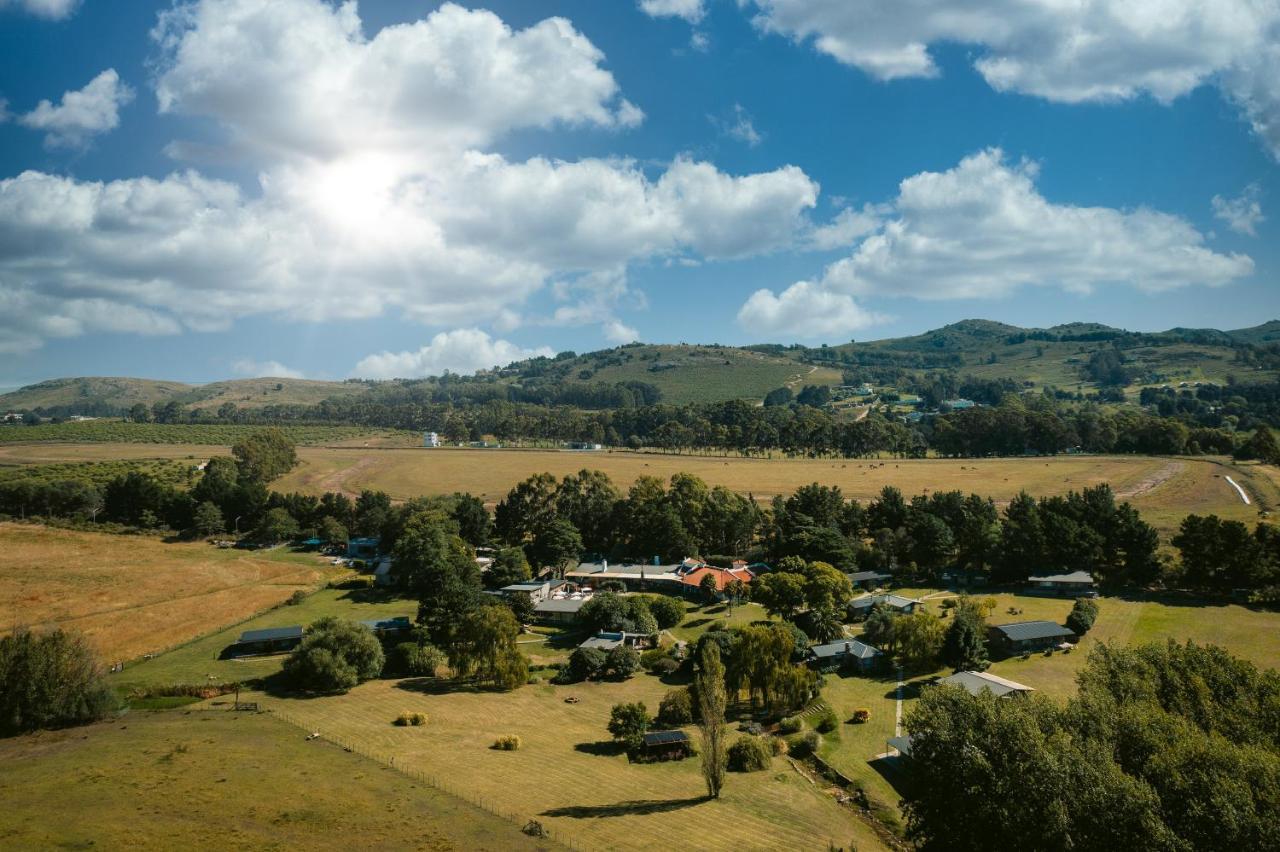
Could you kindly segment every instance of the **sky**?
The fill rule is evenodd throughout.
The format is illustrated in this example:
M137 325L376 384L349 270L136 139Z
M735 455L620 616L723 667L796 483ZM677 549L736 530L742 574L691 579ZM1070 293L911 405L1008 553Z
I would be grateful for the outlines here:
M1144 331L1180 326L1242 328L1280 317L1280 3L1275 0L970 0L497 0L473 2L276 0L0 0L0 387L74 375L122 375L200 382L242 376L394 378L472 371L543 353L589 351L626 343L838 343L913 334L969 317L1039 327L1084 320Z

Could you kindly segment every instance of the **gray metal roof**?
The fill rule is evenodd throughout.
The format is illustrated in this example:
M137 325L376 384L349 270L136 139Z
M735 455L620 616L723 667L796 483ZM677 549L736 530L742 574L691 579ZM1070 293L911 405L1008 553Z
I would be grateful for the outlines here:
M851 582L858 582L875 579L876 580L891 579L892 575L873 571L864 571L860 572L847 573L847 576Z
M561 599L546 599L536 604L533 611L541 613L577 613L584 604L588 602L591 598L580 598L576 599L565 598Z
M536 591L541 589L548 584L544 581L528 581L514 584L503 587L500 591Z
M301 638L303 634L303 626L290 626L286 627L269 628L247 631L241 634L238 643L252 643L297 638Z
M911 757L912 747L912 736L901 736L891 738L887 740L887 744L891 747L896 749L903 755L907 757Z
M689 740L688 735L683 730L667 730L665 731L652 731L644 734L644 744L650 746L654 745L671 744L685 742Z
M1012 641L1023 641L1050 638L1067 638L1075 635L1072 631L1058 624L1047 621L1041 620L1037 621L1028 621L994 626L994 629L999 631L1008 639Z
M990 692L998 698L1012 693L1035 691L1031 687L990 674L971 671L962 671L939 680L939 684L958 686L976 696L985 690Z
M1049 582L1072 583L1094 583L1094 579L1091 573L1083 571L1077 571L1067 574L1028 577L1029 582Z
M879 603L885 603L889 606L896 609L902 609L908 606L921 604L921 601L894 594L884 594L882 595L870 595L853 600L849 605L855 609L870 608Z
M861 659L873 658L882 654L880 650L855 639L848 639L812 646L809 650L812 656L818 659L826 659L844 656L851 656Z

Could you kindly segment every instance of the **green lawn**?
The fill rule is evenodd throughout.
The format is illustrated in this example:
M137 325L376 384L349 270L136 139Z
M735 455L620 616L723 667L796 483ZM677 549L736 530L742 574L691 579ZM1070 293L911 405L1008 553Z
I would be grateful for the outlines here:
M328 615L355 620L368 620L403 615L416 618L417 601L374 592L325 589L308 596L301 604L282 606L259 615L241 624L201 638L147 661L130 664L124 671L111 676L114 686L123 691L134 685L198 684L240 681L271 675L279 670L285 657L281 655L235 659L219 659L221 652L247 630L309 624Z
M747 626L756 621L768 620L769 616L759 604L747 603L734 606L731 613L726 604L717 603L708 605L689 606L688 612L681 624L669 631L679 639L692 643L715 625L726 625L730 627Z
M123 718L83 728L39 733L0 741L0 849L295 849L440 850L560 848L548 841L533 842L513 824L378 763L321 740L307 741L298 729L264 714L180 710L164 712L131 712Z

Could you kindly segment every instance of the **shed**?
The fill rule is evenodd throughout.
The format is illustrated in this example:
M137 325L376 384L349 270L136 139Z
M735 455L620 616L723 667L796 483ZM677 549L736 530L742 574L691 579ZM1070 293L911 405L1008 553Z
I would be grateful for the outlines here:
M834 671L847 666L863 671L868 671L882 664L884 660L883 652L874 647L855 639L846 639L810 647L807 656L809 664L822 671Z
M641 750L642 759L652 761L681 760L693 754L692 744L687 734L681 730L665 730L663 731L650 731L644 735Z
M233 655L238 656L245 656L257 654L277 653L292 650L300 644L304 630L302 626L288 626L244 631L233 647Z
M882 586L892 579L892 575L873 571L850 572L846 575L855 588L870 589L878 588Z

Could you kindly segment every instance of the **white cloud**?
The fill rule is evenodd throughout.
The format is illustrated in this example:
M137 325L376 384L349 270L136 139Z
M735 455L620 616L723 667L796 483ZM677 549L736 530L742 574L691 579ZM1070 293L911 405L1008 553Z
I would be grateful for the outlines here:
M1256 226L1265 220L1259 200L1259 186L1251 183L1239 197L1227 199L1219 195L1212 196L1211 203L1214 216L1227 224L1233 231L1250 236L1256 236Z
M551 348L544 346L531 349L522 348L505 340L494 340L486 332L473 328L464 328L436 334L430 343L417 350L394 353L387 351L367 356L356 365L354 375L364 378L384 379L421 377L440 374L447 370L454 373L470 373L537 356L552 357L556 353Z
M164 13L154 35L163 49L157 93L161 111L210 116L222 122L240 143L264 152L329 156L359 149L409 153L418 157L486 145L509 130L558 124L630 127L644 115L621 97L614 77L601 66L604 54L564 18L550 18L515 32L495 14L447 3L422 20L388 27L367 39L354 1L335 7L317 0L206 0Z
M56 20L69 17L80 5L80 0L0 0L0 11L11 7L20 9L35 16Z
M700 53L704 53L708 51L710 47L710 38L706 33L699 31L693 31L690 36L690 40L689 44L691 49Z
M879 229L884 215L890 211L885 208L865 204L861 211L845 207L828 224L815 228L810 232L807 242L810 247L817 250L829 250L849 246L856 240Z
M119 109L133 100L133 90L121 81L113 67L100 73L82 89L65 92L57 105L43 99L34 110L19 117L19 122L29 128L46 132L45 144L52 147L78 147L87 143L92 137L115 129L119 124Z
M885 321L880 315L864 310L847 294L832 292L810 282L801 281L794 284L777 295L766 289L757 290L742 306L737 317L740 324L752 332L777 335L784 334L802 338L831 337L866 327Z
M634 328L626 325L618 320L614 319L605 323L602 328L605 337L609 342L620 345L633 342L639 339L639 332Z
M652 17L677 17L694 24L700 22L705 15L705 9L704 0L639 0L639 7L646 14Z
M1280 156L1280 97L1274 84L1280 65L1280 3L1254 0L1092 0L1083 3L1054 0L988 0L960 5L944 0L885 3L875 0L739 0L756 9L755 22L760 29L811 42L817 50L884 80L936 76L939 72L929 48L947 41L980 47L973 64L991 87L1069 103L1124 100L1147 94L1166 103L1220 77L1228 94L1239 103L1276 156Z
M282 378L301 379L306 378L302 372L291 368L275 360L257 361L250 359L242 359L236 361L232 366L233 371L239 375L256 378Z
M395 313L441 329L480 324L507 331L521 324L531 296L557 283L574 290L583 309L555 321L597 324L612 321L629 264L694 254L702 258L737 258L794 245L806 235L819 187L795 166L740 177L682 156L652 177L631 161L595 159L567 162L537 158L518 163L473 147L511 129L555 122L615 127L635 120L595 47L559 18L513 32L492 14L447 4L424 20L363 36L354 3L334 7L316 0L281 0L268 4L207 0L170 12L157 34L165 49L158 83L164 108L214 119L226 128L236 150L259 168L257 192L189 172L96 184L32 171L0 182L0 291L34 288L53 301L97 298L193 329L218 329L250 314L284 316L292 320L357 319Z
M763 140L763 136L755 128L752 117L746 109L739 104L735 104L728 116L723 118L710 117L712 122L722 133L751 147L757 147Z
M1009 165L998 148L971 155L950 171L921 173L902 181L897 199L886 209L881 226L852 247L851 255L829 265L817 281L797 283L777 297L767 290L754 293L739 315L745 326L796 329L809 322L820 328L831 314L848 317L830 327L844 327L860 316L849 299L871 296L905 296L928 300L1003 297L1025 286L1055 286L1074 293L1087 293L1099 286L1130 286L1152 294L1194 285L1222 286L1252 273L1253 261L1243 254L1221 254L1205 246L1203 235L1180 217L1142 208L1133 211L1056 204L1043 197L1034 186L1038 168L1030 162Z

